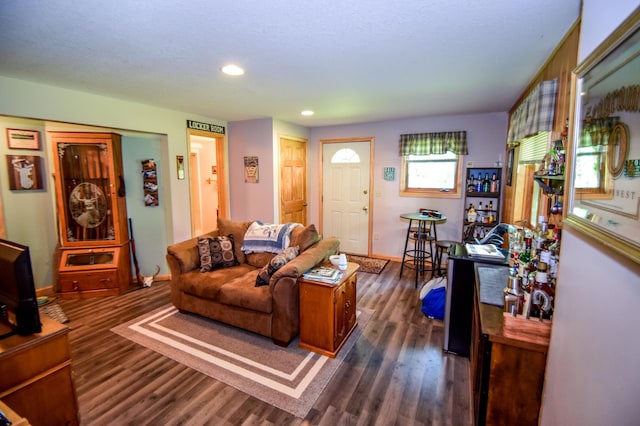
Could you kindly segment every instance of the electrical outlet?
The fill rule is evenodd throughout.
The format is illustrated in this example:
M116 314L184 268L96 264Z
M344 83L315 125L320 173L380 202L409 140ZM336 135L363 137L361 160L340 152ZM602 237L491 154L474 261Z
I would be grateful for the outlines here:
M379 236L380 237L378 233L375 233L374 236L374 240L379 240Z

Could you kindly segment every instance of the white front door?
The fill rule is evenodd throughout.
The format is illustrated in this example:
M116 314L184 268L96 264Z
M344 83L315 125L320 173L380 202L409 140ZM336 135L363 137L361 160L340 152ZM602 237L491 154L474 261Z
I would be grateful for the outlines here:
M370 181L370 152L372 140L351 140L347 142L331 141L322 141L322 232L324 236L336 236L340 241L340 252L364 255L369 255L370 203L370 193L372 189Z

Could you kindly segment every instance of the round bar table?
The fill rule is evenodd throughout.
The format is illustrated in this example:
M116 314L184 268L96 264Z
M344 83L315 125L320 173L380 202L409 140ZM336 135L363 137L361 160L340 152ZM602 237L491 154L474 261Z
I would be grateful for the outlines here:
M431 276L433 276L435 271L434 242L437 241L437 230L436 225L445 223L448 218L440 213L440 217L435 217L428 214L416 213L406 213L400 215L401 219L408 220L408 225L400 273L401 278L404 267L415 269L415 287L417 288L419 275L423 275L427 270L425 261L430 260L431 266ZM415 243L413 248L408 249L408 244L410 239L415 239ZM417 222L417 228L412 230L412 226ZM415 235L414 238L411 237L412 231ZM427 252L427 243L430 249Z

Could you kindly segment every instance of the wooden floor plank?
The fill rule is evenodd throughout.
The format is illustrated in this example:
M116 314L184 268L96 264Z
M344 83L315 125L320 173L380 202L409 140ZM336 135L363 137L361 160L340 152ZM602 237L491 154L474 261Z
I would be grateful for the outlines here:
M407 273L399 280L400 263L391 261L381 274L358 273L358 307L374 310L371 321L305 419L296 418L290 414L130 341L110 331L114 327L171 302L168 282L156 282L149 288L135 289L119 296L79 300L58 300L69 320L73 371L82 425L123 424L204 425L404 425L470 425L469 360L443 352L443 321L428 319L420 310L419 289L414 288L414 275Z

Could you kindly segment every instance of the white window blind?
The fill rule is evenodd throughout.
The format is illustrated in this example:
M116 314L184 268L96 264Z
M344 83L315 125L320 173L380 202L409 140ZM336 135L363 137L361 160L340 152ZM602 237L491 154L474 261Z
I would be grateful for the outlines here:
M522 139L520 146L519 157L518 162L521 164L536 164L541 162L547 152L550 145L550 140L551 132L540 132L535 135Z

